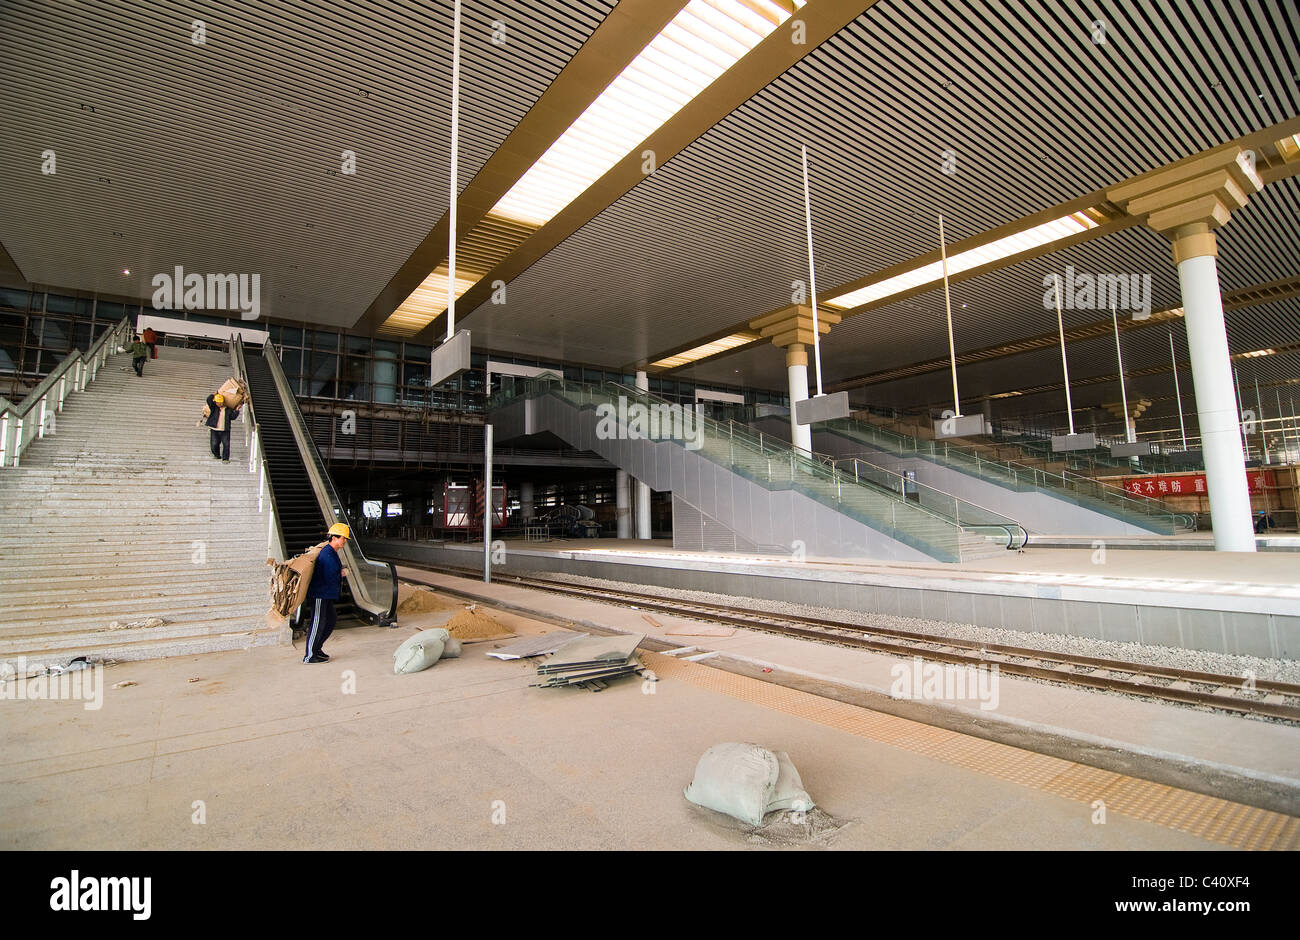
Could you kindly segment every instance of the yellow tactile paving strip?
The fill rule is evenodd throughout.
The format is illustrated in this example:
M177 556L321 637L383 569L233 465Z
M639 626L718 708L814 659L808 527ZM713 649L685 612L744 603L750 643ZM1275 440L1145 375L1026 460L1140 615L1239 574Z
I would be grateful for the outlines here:
M1136 778L935 727L665 655L641 651L643 662L662 678L670 678L1002 780L1086 804L1102 799L1107 812L1153 823L1235 848L1246 850L1289 850L1300 848L1300 818L1290 816Z

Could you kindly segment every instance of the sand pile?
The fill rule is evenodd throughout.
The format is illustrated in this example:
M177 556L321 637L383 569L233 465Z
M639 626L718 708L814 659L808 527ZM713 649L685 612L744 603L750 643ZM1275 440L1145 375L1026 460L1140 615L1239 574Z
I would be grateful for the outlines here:
M442 598L426 587L399 582L397 614L414 614L432 611L458 610L463 605L458 602Z
M478 611L463 610L448 621L445 626L453 638L464 640L486 639L511 634L511 631L490 616Z

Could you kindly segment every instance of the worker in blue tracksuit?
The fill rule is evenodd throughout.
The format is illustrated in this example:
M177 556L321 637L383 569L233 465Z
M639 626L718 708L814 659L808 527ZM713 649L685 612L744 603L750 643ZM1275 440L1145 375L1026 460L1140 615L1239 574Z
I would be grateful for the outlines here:
M303 663L310 664L329 662L330 657L324 653L322 647L334 630L336 619L335 605L340 596L342 578L347 575L339 554L350 535L350 529L345 523L335 523L329 530L328 544L323 547L317 557L313 573L304 602L307 637L306 651Z

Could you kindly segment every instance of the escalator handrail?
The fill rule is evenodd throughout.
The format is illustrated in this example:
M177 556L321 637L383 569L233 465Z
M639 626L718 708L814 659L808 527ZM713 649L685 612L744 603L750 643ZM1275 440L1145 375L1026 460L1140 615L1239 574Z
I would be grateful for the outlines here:
M972 506L996 521L963 524L956 516L913 502L881 485L856 479L836 466L835 458L798 449L782 442L764 441L761 436L731 422L725 424L703 415L693 418L713 431L718 440L731 438L743 446L782 459L789 458L816 477L840 486L858 487L889 499L894 511L898 509L939 520L955 533L990 527L1006 534L1007 548L1013 548L1018 531L1021 547L1028 542L1028 534L1023 526L1008 517L931 487L924 488L962 505ZM556 387L593 395L627 395L655 405L672 403L648 392L612 382L606 382L598 386L567 380L553 374L544 374L518 382L509 390L503 388L493 395L492 406L499 406L516 397L553 392ZM859 461L870 469L897 476L890 471ZM956 549L960 557L960 538Z
M320 510L325 518L352 526L329 477L320 461L319 454L307 428L296 399L283 372L276 347L269 340L264 347L264 357L280 398L287 422L293 434ZM345 542L342 553L354 576L366 569L388 569L385 573L394 583L391 598L380 599L372 596L364 578L356 576L347 580L356 605L383 622L390 622L396 614L397 598L395 569L389 564L377 562L367 558L354 537Z
M274 550L275 561L283 562L288 560L280 524L282 518L277 505L264 445L258 447L258 459L262 483L265 487L271 514L268 541L273 543L267 547ZM245 419L252 429L246 442L250 444L251 456L251 438L254 434L260 445L264 440L260 425L257 420L255 407L252 398L241 337L237 332L232 338L230 346L232 365L240 379L250 391L244 406L246 410ZM254 469L250 466L250 473Z

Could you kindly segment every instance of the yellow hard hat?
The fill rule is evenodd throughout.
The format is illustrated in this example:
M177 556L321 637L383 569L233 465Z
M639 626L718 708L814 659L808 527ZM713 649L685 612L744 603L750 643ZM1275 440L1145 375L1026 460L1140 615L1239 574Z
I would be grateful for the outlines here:
M341 523L334 523L327 532L331 536L340 536L346 539L350 539L350 529L348 525Z
M224 403L224 396L220 393L216 393L213 397L214 402L219 405Z

